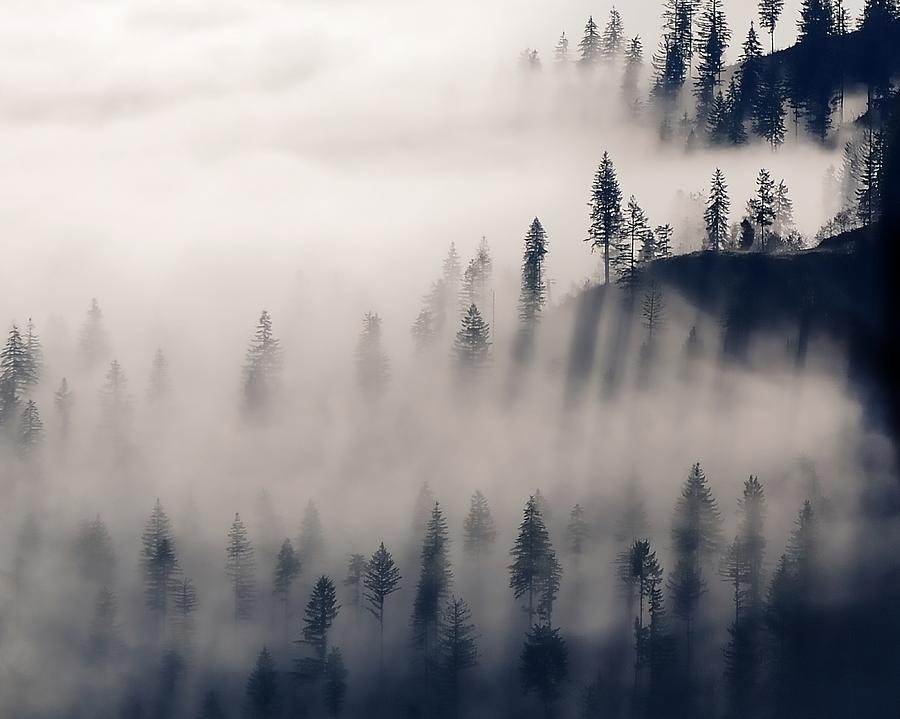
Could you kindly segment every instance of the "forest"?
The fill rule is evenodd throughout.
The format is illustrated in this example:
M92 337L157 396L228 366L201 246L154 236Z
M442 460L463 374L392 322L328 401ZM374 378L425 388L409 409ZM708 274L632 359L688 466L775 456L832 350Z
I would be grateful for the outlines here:
M435 35L445 13L447 39L425 42L405 0L384 7L227 3L220 8L130 0L122 8L81 0L71 8L17 7L0 45L0 122L8 132L0 148L10 179L0 192L7 261L0 270L5 326L0 359L0 719L307 719L325 718L768 719L893 716L900 708L900 560L898 255L900 251L900 7L895 0L760 0L666 0L591 9L582 32L556 35L548 19L581 17L582 3L505 23L508 7L424 10Z

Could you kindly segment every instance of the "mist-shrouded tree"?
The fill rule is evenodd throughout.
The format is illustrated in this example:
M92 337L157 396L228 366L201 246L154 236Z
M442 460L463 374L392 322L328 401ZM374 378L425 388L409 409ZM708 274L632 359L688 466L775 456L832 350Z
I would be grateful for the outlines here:
M439 638L440 670L442 688L445 694L448 706L448 715L455 718L459 716L461 674L477 664L478 658L475 629L471 621L471 611L467 603L461 598L451 597L442 611Z
M486 238L482 237L474 258L470 260L463 275L460 293L460 311L463 315L472 304L482 308L487 306L489 301L488 290L492 276L493 262Z
M326 658L328 654L328 635L340 609L334 583L329 577L322 575L315 583L304 611L302 635L300 642L308 645L313 653L313 657L304 657L297 662L298 675L306 681L315 681L321 677L325 669Z
M711 492L705 474L698 462L692 468L684 484L675 508L672 524L672 541L676 565L668 581L673 611L684 625L685 668L690 677L693 643L693 634L698 612L700 599L707 588L703 573L721 547L721 519L716 501Z
M723 249L729 235L729 216L731 204L724 175L717 167L711 181L711 185L704 214L708 249L717 252Z
M699 19L699 30L698 47L699 59L695 81L695 93L697 100L697 113L701 121L707 117L716 95L716 88L720 87L722 72L725 66L725 54L731 38L731 32L728 27L724 13L723 0L705 0L704 7Z
M773 203L774 215L774 219L772 227L773 233L780 238L786 243L794 230L793 207L793 202L789 194L789 189L785 181L781 179L775 189Z
M412 516L413 542L417 545L421 543L424 537L426 527L431 517L432 511L436 500L427 480L420 486L413 509Z
M96 299L93 298L79 336L79 350L83 366L89 370L96 368L98 364L108 358L109 348L109 343L103 319L102 311Z
M226 557L226 572L231 586L234 616L235 620L249 619L252 617L256 591L255 568L255 554L245 526L237 512L227 534Z
M381 334L382 321L377 313L367 312L363 318L363 325L356 348L355 363L358 383L364 395L370 398L376 398L382 394L389 380L390 375L389 360L382 347Z
M642 349L644 361L652 360L655 356L657 339L665 320L665 303L661 287L654 279L647 284L642 303L641 312L643 326L646 331L646 338Z
M21 414L16 440L17 451L21 457L26 458L33 456L39 450L43 436L43 425L35 400L28 399Z
M644 52L642 38L638 35L629 40L625 49L625 68L623 74L622 87L623 99L628 110L633 114L639 110L639 85L644 64Z
M210 690L204 696L199 712L196 716L196 719L226 719L227 716L223 707L222 701L216 691Z
M120 629L117 622L118 613L116 600L110 589L104 586L98 592L95 600L88 638L88 654L91 660L96 663L104 663L111 659L120 646Z
M550 626L534 625L527 632L520 658L520 676L525 693L535 692L542 706L546 719L551 719L554 715L554 707L561 694L561 686L568 673L568 649L558 630Z
M648 235L652 234L646 215L636 201L635 197L631 196L624 212L618 251L616 256L617 282L629 291L633 290L638 282L641 249L648 241L652 243L652 237L648 239Z
M431 688L439 658L439 649L438 642L441 607L449 595L453 575L449 557L449 533L447 523L439 504L435 502L428 522L425 529L420 558L420 574L415 593L412 618L413 644L417 656L420 660L427 688Z
M784 0L759 0L758 5L758 9L760 21L760 26L769 32L771 44L771 51L773 54L775 49L774 38L774 33L784 8Z
M456 335L453 347L456 363L460 373L463 377L471 379L481 373L486 367L490 360L490 327L484 320L476 305L472 303L461 320L461 326Z
M583 67L590 67L596 64L602 58L603 45L603 41L597 25L590 15L585 27L582 40L579 43L579 56L578 63Z
M242 407L246 416L262 416L268 410L277 389L282 362L282 352L280 342L274 335L271 316L268 311L262 310L253 337L248 347L243 368Z
M634 605L637 604L637 613L633 618L634 642L634 684L636 693L643 683L641 679L649 667L650 654L651 628L645 624L645 609L649 609L657 594L661 596L662 570L648 539L634 539L629 548L617 558L619 577L626 589L629 616L630 620L634 611Z
M420 353L427 349L434 341L436 333L434 314L430 308L425 307L421 309L414 322L410 330L416 352Z
M59 416L59 429L61 437L67 438L70 430L72 409L74 405L74 398L73 393L69 387L67 379L63 377L59 386L54 395L54 405Z
M323 529L320 515L318 509L313 501L309 500L307 504L301 524L298 540L298 554L302 565L308 571L314 569L323 560L324 544Z
M347 589L349 600L349 604L354 610L356 617L358 618L364 604L364 586L363 582L367 569L367 561L364 555L356 553L350 555L348 562L347 574L342 583Z
M491 551L497 534L493 518L486 498L481 491L477 490L470 499L469 511L464 522L464 538L463 542L464 550L471 556L477 560Z
M0 423L5 423L11 420L14 422L19 419L21 402L27 389L36 383L37 379L30 360L26 342L17 326L13 325L8 334L6 344L0 352Z
M95 588L99 588L112 586L115 573L115 556L112 541L107 528L101 517L97 515L94 520L86 521L80 527L73 546L73 557L75 568L80 577Z
M745 124L743 103L741 90L736 76L732 75L725 95L726 123L726 137L729 144L734 145L742 145L748 141Z
M285 625L287 624L289 617L291 594L293 583L301 571L301 563L290 539L286 538L282 544L277 556L273 577L273 593L282 606Z
M174 536L171 523L158 498L144 527L141 539L142 546L141 557L145 602L148 609L160 625L164 622L167 616L174 582L180 572L176 552Z
M659 225L654 229L654 249L656 258L664 259L672 256L672 249L671 244L674 233L674 229L668 222L667 224Z
M530 496L525 506L516 541L510 552L513 561L509 568L510 572L510 586L516 599L525 599L525 608L528 619L528 626L533 626L536 613L548 627L551 621L552 605L558 592L562 570L557 559L541 512L534 496Z
M590 224L588 238L584 241L591 242L591 250L600 250L603 258L604 274L604 282L608 284L610 280L610 267L615 258L615 253L623 221L621 204L622 196L614 165L608 153L605 151L593 182L590 203Z
M194 613L198 606L198 595L193 581L188 577L184 576L174 582L172 597L173 612L172 617L175 627L176 635L183 650L188 647L192 638L194 627Z
M775 221L775 185L768 170L761 169L757 178L757 193L747 202L747 213L759 232L759 249L764 252L768 247L766 231Z
M28 386L33 386L38 384L43 374L44 364L43 348L33 320L29 317L26 324L26 329L24 334L27 362L29 366L29 370L26 374Z
M258 656L254 667L247 680L246 689L246 701L244 715L248 719L274 719L279 716L281 700L278 684L278 679L274 661L268 649L264 646Z
M332 647L325 660L323 682L323 704L329 717L336 717L341 714L345 701L347 690L347 683L348 671L340 649Z
M538 322L546 301L547 286L545 274L545 258L548 252L548 237L539 219L535 216L525 237L522 263L519 308L520 329L519 334L519 357L527 357L531 351Z
M400 589L401 574L391 554L382 541L380 546L368 561L363 579L365 605L379 623L379 665L383 667L385 605L386 599L392 594Z
M776 150L785 140L785 93L780 79L778 75L778 67L770 63L760 72L758 91L753 109L753 130L755 134L764 139Z
M590 537L590 527L585 518L584 508L579 504L575 504L570 513L570 518L566 528L566 539L567 549L574 557L579 558L584 554L587 547L587 543Z
M169 393L170 386L168 366L168 362L161 348L158 348L155 353L153 359L148 383L147 396L151 402L159 402L165 399Z
M746 38L742 46L742 51L738 61L738 69L736 81L736 86L739 90L739 104L735 109L742 122L753 114L758 102L761 80L763 51L754 25L752 21Z
M882 203L882 178L884 170L884 143L881 133L874 131L870 128L866 134L864 143L860 149L857 169L855 199L857 217L864 226L868 227L878 220Z
M554 62L557 67L565 67L569 62L569 42L565 32L562 32L554 49Z
M100 391L101 423L104 428L115 436L121 436L123 429L123 425L129 417L131 412L131 401L128 391L128 384L126 376L119 362L113 359L105 376L105 381Z
M601 45L601 57L606 61L612 61L617 59L621 56L625 39L623 22L619 11L614 6L610 11L608 21L603 31Z
M448 308L450 304L458 295L459 289L459 285L462 273L461 261L454 242L451 242L442 265L442 279L446 285Z

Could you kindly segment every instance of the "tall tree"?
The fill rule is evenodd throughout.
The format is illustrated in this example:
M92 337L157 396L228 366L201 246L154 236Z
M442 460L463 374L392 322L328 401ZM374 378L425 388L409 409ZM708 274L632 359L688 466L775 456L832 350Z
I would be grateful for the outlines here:
M339 716L344 706L347 689L347 678L348 674L341 650L333 646L325 659L324 673L323 702L328 716L333 717Z
M672 252L671 244L674 233L673 227L667 223L656 227L654 231L654 252L656 258L667 258L671 256Z
M377 620L379 625L379 656L380 666L383 666L385 602L390 595L400 589L401 574L391 554L382 542L368 562L363 580L365 592L364 598L367 608Z
M97 589L112 585L115 571L115 556L111 538L107 528L101 517L97 515L94 520L86 521L80 527L73 546L73 557L75 568L81 579Z
M448 715L454 719L459 716L461 675L466 669L476 666L478 656L475 635L475 628L471 621L471 611L467 603L461 598L452 597L442 611L439 639L440 667L441 678L448 705Z
M411 328L411 333L415 350L418 354L422 352L431 345L436 336L435 319L432 310L425 306L418 314Z
M520 675L525 693L535 692L543 708L545 719L552 719L554 706L561 694L560 687L568 672L568 650L565 642L559 634L559 630L548 626L533 625L527 633L520 659Z
M589 67L595 65L602 56L602 38L599 32L598 28L591 15L585 26L583 37L579 45L580 56L578 62L583 67Z
M621 14L614 6L610 11L608 21L603 31L601 47L601 57L606 61L612 61L618 59L622 53L624 41L624 26L622 21Z
M94 369L98 364L107 358L109 351L109 345L102 312L96 298L92 298L79 339L79 348L83 365L88 369Z
M717 252L723 248L727 240L729 232L729 223L730 201L724 175L720 169L716 168L711 182L711 186L704 215L707 238L707 247L711 250Z
M759 0L758 7L761 27L767 30L770 34L771 46L771 51L773 54L775 50L774 41L774 36L775 30L784 8L784 0Z
M301 562L308 571L313 569L321 562L324 549L324 544L322 524L319 512L314 502L310 499L307 504L301 524L298 540L298 551Z
M881 191L884 166L884 144L881 133L875 131L870 127L865 136L865 141L860 149L857 176L857 186L855 199L857 217L864 226L870 226L878 219L882 202Z
M275 719L280 713L280 696L276 671L273 659L267 648L263 647L257 658L255 665L248 678L246 686L246 701L245 716L249 719Z
M569 45L569 41L566 36L566 32L562 32L554 50L554 61L557 67L563 67L567 65L569 61L569 55L568 51Z
M781 179L775 189L773 207L775 216L772 227L775 234L779 237L785 239L794 230L793 211L793 202L789 195L789 190L784 180Z
M27 345L17 326L13 325L8 334L6 344L0 352L0 423L4 423L11 419L15 421L18 417L20 404L28 388L36 383L37 379L29 355Z
M177 560L174 537L170 521L158 498L146 523L141 539L142 543L141 559L146 606L156 619L159 627L164 622L168 612L170 596L174 582L180 571Z
M292 587L294 581L301 571L301 562L289 538L285 538L277 556L273 579L273 593L281 604L284 616L285 629L288 621Z
M644 52L641 37L637 35L628 41L625 51L625 67L622 84L623 99L631 112L636 112L639 99L639 85L644 63Z
M273 333L271 316L268 311L262 310L253 338L249 344L243 369L243 410L247 416L262 416L268 408L277 388L282 359L282 354L280 342Z
M227 534L228 542L226 548L226 572L231 585L235 620L252 618L256 587L255 572L256 567L254 550L248 536L247 529L237 512Z
M764 139L775 149L785 141L785 95L779 75L777 66L773 63L769 63L759 76L758 92L753 110L753 132Z
M478 489L471 498L469 511L464 523L464 550L477 560L490 551L496 538L497 533L488 503L482 492Z
M40 380L43 372L44 364L42 345L36 330L33 320L29 316L26 327L24 338L27 356L27 362L29 366L29 370L26 374L28 386L35 386Z
M348 588L348 593L350 600L350 606L353 606L357 619L364 603L364 586L363 581L367 568L367 563L365 555L355 553L350 556L348 563L347 574L343 581L343 585Z
M530 348L542 310L546 301L547 284L545 274L545 258L548 252L548 237L539 219L535 217L525 237L522 264L521 284L519 304L520 336L524 346Z
M465 378L472 378L482 372L488 364L490 359L490 327L484 320L475 304L471 304L461 321L461 326L456 335L453 348L458 369Z
M460 295L460 311L464 314L472 304L482 308L487 307L490 300L488 292L491 280L493 263L486 238L482 238L475 256L470 261L463 275L462 285Z
M652 233L645 213L632 194L629 200L623 218L620 240L616 258L616 267L618 275L617 282L629 290L633 290L637 284L639 276L639 268L641 248L648 244L652 244Z
M388 358L382 347L381 338L381 327L382 321L378 314L367 311L363 319L363 327L357 344L355 360L356 366L357 380L362 391L368 398L376 398L382 394L387 384L390 375Z
M24 459L33 456L37 451L41 443L43 435L43 426L35 401L29 398L21 414L16 441L17 451Z
M561 569L552 546L543 516L533 495L526 502L516 541L510 552L513 561L509 568L510 572L510 586L516 599L525 598L529 626L533 625L536 613L549 627L553 602L559 589Z
M333 580L326 576L321 576L315 583L304 612L302 638L300 642L308 645L315 656L301 659L297 664L299 676L308 681L314 681L321 677L325 669L325 664L328 652L328 635L340 609Z
M426 528L422 545L420 574L414 599L412 623L413 633L413 645L421 659L427 687L431 687L438 659L438 632L440 620L440 609L449 594L453 576L449 556L449 533L447 523L439 504L435 502Z
M67 438L70 428L72 408L74 404L74 399L73 394L68 385L67 379L63 377L59 387L54 395L54 404L59 415L60 433L63 438Z
M708 115L716 94L716 89L720 86L722 73L725 66L725 54L731 38L731 32L726 22L722 0L706 0L699 22L699 59L695 84L695 94L697 98L697 115L704 120Z
M736 75L732 74L725 99L726 123L726 133L727 141L733 145L740 145L747 142L747 137L744 119L745 114L741 90Z
M613 163L607 151L605 152L595 176L592 187L590 206L590 218L591 222L586 242L590 242L592 251L598 249L603 253L604 273L604 282L608 284L610 280L610 268L612 263L623 220L621 207L622 195Z
M748 201L747 208L748 215L759 230L759 249L765 251L768 247L766 231L775 221L775 185L768 170L761 169L757 178L757 190L755 195Z
M798 22L798 43L810 48L821 49L834 30L834 23L835 19L833 5L831 0L802 0L800 15Z
M643 349L645 360L651 360L655 355L656 340L665 320L665 303L661 287L655 280L651 280L647 285L642 304L641 313L643 326L647 333Z
M198 605L198 595L193 581L187 577L183 577L174 582L173 595L173 618L175 623L176 635L181 646L184 650L189 646L193 634L194 624L193 615Z
M650 650L650 627L645 625L645 608L649 608L652 601L661 595L662 571L649 541L645 539L634 539L630 546L618 559L619 576L627 591L629 615L633 612L634 604L637 599L637 614L633 618L634 640L634 686L636 693L642 684L641 678L649 666Z
M761 80L763 51L754 25L752 21L746 38L742 46L742 51L738 61L737 86L740 92L740 116L742 121L753 114L758 104Z

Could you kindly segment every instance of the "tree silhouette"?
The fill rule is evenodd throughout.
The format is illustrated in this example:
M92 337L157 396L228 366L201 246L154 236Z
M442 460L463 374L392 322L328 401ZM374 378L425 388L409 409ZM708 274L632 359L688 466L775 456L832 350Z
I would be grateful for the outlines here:
M363 326L356 349L356 369L359 386L365 395L370 398L376 398L382 394L389 380L390 375L388 359L382 348L381 341L381 317L368 311L363 318Z
M304 612L302 636L301 642L310 646L314 656L301 659L297 662L298 672L301 678L307 681L314 681L321 677L325 669L325 663L328 651L328 633L338 614L340 607L337 601L334 583L329 577L321 576L315 583Z
M479 489L471 498L469 511L464 523L464 548L467 553L477 559L490 551L496 538L496 530L487 500Z
M773 54L775 49L774 42L774 36L775 30L784 8L784 0L759 0L758 7L761 27L767 30L770 34L771 46L771 51Z
M347 575L343 581L343 585L348 588L350 600L350 606L354 608L357 620L364 601L364 588L363 581L367 568L367 564L365 556L361 554L351 554L348 562Z
M379 657L380 667L383 667L385 605L387 597L400 589L401 574L391 554L382 542L367 564L365 573L363 577L364 599L366 607L378 621L379 627Z
M332 648L325 661L324 674L323 698L326 711L329 716L336 717L340 715L344 705L347 688L347 678L348 674L342 653L338 648Z
M640 254L641 248L649 243L652 247L652 233L644 211L637 203L633 195L629 200L625 211L621 230L622 234L616 257L617 281L630 292L634 289L638 281Z
M28 372L26 372L26 385L33 386L38 384L41 378L44 366L42 346L34 324L32 319L28 317L24 338L28 368Z
M254 667L247 680L245 716L249 719L274 719L279 715L280 707L280 696L277 677L274 662L267 648L263 647L258 656Z
M476 666L478 656L475 637L475 628L471 621L471 612L466 602L460 598L452 597L442 611L439 638L440 670L443 688L446 693L449 717L459 717L460 691L460 675L467 669Z
M589 67L595 65L602 56L603 45L601 36L599 32L598 27L590 15L585 27L583 37L578 46L580 51L579 64L583 67Z
M448 596L453 576L449 558L449 534L447 524L438 502L435 502L425 530L421 553L421 567L413 607L412 625L413 631L413 645L422 661L422 668L425 674L426 689L430 688L439 658L438 651L438 635L441 606Z
M26 458L33 456L39 448L43 437L43 424L40 418L36 403L29 398L21 414L16 440L17 450L21 457Z
M490 345L490 327L483 319L477 307L472 303L461 321L461 327L457 333L453 347L459 372L466 378L471 378L481 372L487 365L489 361Z
M543 707L545 717L549 719L553 717L554 705L560 696L560 687L568 672L568 650L565 642L559 634L559 630L546 626L534 625L527 633L520 659L520 672L523 688L526 693L535 692Z
M420 353L430 346L434 339L436 334L434 315L431 309L426 307L421 310L417 316L411 328L411 332L416 352Z
M104 323L102 312L95 297L91 302L79 339L79 348L83 366L89 370L94 369L98 363L106 359L109 351L109 345Z
M624 26L622 20L621 15L617 9L614 7L610 9L609 18L602 35L601 44L601 57L608 62L618 59L621 55L625 39L624 34Z
M74 404L74 399L73 394L68 385L67 379L63 377L59 387L54 395L54 404L59 415L60 431L60 435L65 439L68 435L70 429L72 408Z
M585 241L590 242L592 251L598 249L602 252L604 267L604 282L608 284L610 279L610 270L623 222L621 204L622 196L613 162L605 151L593 182L590 206L590 224L588 237Z
M730 201L724 175L720 169L716 168L711 183L711 187L704 215L707 237L707 245L709 249L717 252L724 247L728 237L729 223Z
M757 180L757 193L747 202L747 211L750 218L758 228L760 234L759 249L764 252L768 246L766 232L766 228L771 226L775 219L775 186L770 174L767 170L761 168Z
M569 60L569 55L568 50L569 46L569 42L564 31L562 33L554 49L554 62L558 67L562 67L568 64Z
M268 409L277 387L282 359L280 341L274 336L271 315L264 309L260 315L253 338L249 344L243 369L243 410L246 416L263 416Z
M13 325L8 334L6 344L0 352L0 423L4 423L11 419L15 420L19 415L20 403L27 388L35 384L37 379L29 355L26 343L17 326Z
M167 615L170 595L176 578L180 572L176 555L175 542L170 521L157 498L141 537L142 543L141 559L146 607L157 620L157 626L161 627Z
M732 36L725 18L722 0L707 0L699 21L699 36L698 41L699 59L695 84L698 117L703 121L708 115L716 94L716 89L721 83L721 77L725 64L725 54Z
M193 581L187 577L183 577L174 583L173 594L173 619L175 620L177 636L183 648L187 649L192 638L194 626L193 615L198 605L198 596Z
M544 267L548 243L547 235L539 219L535 217L525 238L522 265L521 286L519 304L520 332L520 357L527 357L531 349L537 325L546 300L547 287Z
M755 134L764 139L775 149L785 141L785 93L780 79L778 75L778 68L770 62L759 76L759 82L758 91L753 109L753 130Z
M248 537L247 530L237 512L227 534L228 540L226 548L226 572L230 582L232 591L234 615L235 620L252 618L256 590L254 549Z
M530 496L525 506L516 541L510 552L513 562L510 566L510 586L516 599L526 598L526 608L529 626L533 625L536 612L549 626L553 603L559 588L561 570L540 510L534 496Z
M288 537L283 543L277 556L273 579L273 592L282 606L286 628L289 617L292 584L301 571L301 562Z

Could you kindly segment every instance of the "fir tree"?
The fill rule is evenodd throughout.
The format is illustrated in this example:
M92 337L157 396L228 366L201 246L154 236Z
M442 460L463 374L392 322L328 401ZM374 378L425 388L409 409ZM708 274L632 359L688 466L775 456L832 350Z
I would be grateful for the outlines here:
M131 411L131 403L127 387L127 378L118 361L113 359L105 377L105 382L100 391L100 401L102 412L101 422L105 428L116 436L121 434L124 422L128 419Z
M145 599L146 605L159 622L164 621L168 611L170 594L179 571L171 523L158 498L143 531L141 558Z
M598 249L603 253L604 273L604 282L608 284L610 280L610 267L615 258L615 251L623 221L621 205L622 196L613 162L605 151L593 182L590 206L590 221L589 236L585 241L590 242L592 251Z
M621 55L624 42L624 28L621 15L614 6L610 11L608 21L603 33L601 45L601 57L607 61L612 61L617 59Z
M639 35L629 39L625 52L625 67L622 84L623 98L628 108L633 112L639 100L639 83L643 67L644 59L643 43Z
M36 383L37 379L29 355L27 345L17 326L13 325L8 334L7 341L4 347L0 352L0 423L4 423L9 420L18 418L20 404L27 389Z
M637 615L633 618L634 634L634 683L636 690L641 684L641 676L649 665L650 649L650 627L645 625L645 608L649 608L652 601L661 597L662 571L649 541L645 539L634 539L630 547L617 560L620 578L627 590L629 613L633 611L634 599L637 598Z
M432 681L438 656L438 631L440 616L440 608L448 596L453 575L449 558L449 534L447 524L438 502L435 502L426 528L422 545L420 574L414 599L412 623L413 631L413 644L422 660L422 666L427 684Z
M248 678L246 686L246 701L245 716L249 719L275 719L280 713L280 700L277 676L273 659L267 648L263 647L257 658L256 663Z
M664 322L665 312L665 304L661 288L656 281L651 281L648 285L644 295L641 312L643 325L647 333L645 345L648 351L652 348Z
M749 115L753 113L759 102L763 53L754 24L751 22L748 34L742 46L742 52L738 61L739 68L738 72L737 85L740 91L740 116L742 121Z
M767 243L766 228L770 227L775 221L775 186L770 174L767 170L761 168L757 180L757 193L748 201L747 211L750 218L759 230L760 238L759 249L763 251L767 250Z
M298 540L298 552L301 563L308 570L313 568L321 562L324 548L323 530L320 515L314 502L310 500L307 504L301 524Z
M477 559L490 551L496 538L496 530L489 506L485 497L479 489L471 498L469 512L464 522L464 548L467 553Z
M728 235L729 225L730 201L724 175L718 167L713 176L704 216L707 238L707 247L716 252L724 248Z
M255 582L255 559L253 547L248 537L246 528L237 512L228 533L228 543L226 547L226 572L231 585L235 620L248 619L252 616L256 589Z
M105 524L98 514L94 520L84 522L80 528L75 540L73 548L73 557L76 570L82 579L97 588L113 585L115 566L115 556L111 538Z
M96 663L103 663L107 661L114 655L120 644L119 629L117 622L117 606L115 598L111 591L106 587L102 587L98 592L94 607L94 611L90 627L88 641L88 654L91 660Z
M733 74L730 80L725 100L727 117L726 130L726 136L729 143L733 145L740 145L746 143L747 137L744 121L744 113L742 95L736 76Z
M109 348L102 312L96 299L93 298L79 338L79 348L83 364L88 370L93 369L108 356Z
M74 402L73 394L70 389L66 378L64 377L61 381L60 385L54 395L54 404L59 415L60 429L60 433L63 438L67 437L69 432L71 420L71 413Z
M730 117L728 104L720 89L716 94L711 104L707 115L706 124L707 133L712 143L721 145L728 142L728 134Z
M286 624L288 618L292 584L301 571L301 562L289 538L286 538L283 543L277 556L273 579L273 593L282 605Z
M474 626L471 622L471 612L467 603L461 598L452 597L442 611L439 639L440 669L442 684L446 694L449 717L459 717L460 683L461 675L465 670L475 666L478 658Z
M342 652L337 648L332 648L325 661L324 670L323 701L328 716L335 717L339 716L344 706L347 690L347 680L348 674Z
M383 666L385 602L390 595L400 589L401 574L390 553L382 542L367 564L363 582L365 591L364 598L367 608L377 620L379 625L379 648L380 666Z
M301 659L298 663L299 675L308 681L313 681L321 676L325 668L325 663L328 652L328 634L340 610L333 581L326 576L321 576L315 583L304 612L302 636L300 642L309 645L314 655L312 658Z
M584 511L580 504L576 504L570 512L570 519L566 529L567 550L578 559L584 553L590 534L590 528L584 517Z
M158 348L153 359L148 386L147 397L153 402L158 402L164 400L168 395L169 387L168 363L161 349Z
M364 588L363 581L367 568L367 564L365 556L361 554L352 554L348 562L347 575L343 581L343 585L348 588L350 600L350 606L354 608L358 617L364 601Z
M488 294L488 289L491 279L493 263L486 238L482 238L475 256L471 259L463 275L462 285L460 293L460 311L463 315L472 304L482 307L486 306L489 299Z
M444 284L445 293L444 298L446 303L445 312L450 312L450 305L458 295L460 282L462 271L460 258L455 246L455 242L451 242L442 265L442 280Z
M194 628L193 615L198 605L198 596L193 581L187 577L183 577L174 583L173 594L173 618L175 622L177 635L182 647L186 648L190 643Z
M248 348L243 369L243 410L247 416L260 416L266 412L277 388L282 357L280 342L273 334L271 315L264 309L261 313L253 338Z
M376 398L382 394L390 376L388 359L382 348L381 341L381 318L376 314L367 311L363 319L363 327L357 344L355 361L356 365L357 380L362 391L368 398Z
M472 304L461 321L461 329L457 332L454 344L454 349L457 365L462 375L469 377L479 374L488 364L490 357L490 327L483 319L476 305Z
M775 216L773 223L773 231L778 237L785 238L794 230L793 211L793 202L790 197L788 188L784 180L781 180L775 189L773 207Z
M664 224L656 227L654 231L655 241L654 240L655 256L658 258L668 258L672 255L671 244L674 230L670 224Z
M760 80L755 103L753 107L753 132L764 139L775 149L785 141L785 122L786 112L784 103L785 97L781 82L778 76L778 69L774 64L770 63L760 74Z
M544 519L534 496L530 496L525 506L516 541L510 552L513 562L509 567L510 573L510 586L516 599L525 598L529 626L533 625L536 612L549 626L553 603L559 588L561 570L551 543Z
M520 659L520 676L525 693L535 692L543 708L545 717L549 719L553 718L553 708L560 695L560 687L568 672L568 650L565 642L559 634L559 630L546 626L534 625L527 633Z
M597 26L591 15L585 26L583 38L579 44L580 56L578 62L584 67L594 66L602 56L602 39Z
M870 226L878 219L882 202L881 192L884 161L884 155L883 142L880 134L869 129L866 136L866 140L859 155L856 196L855 195L857 217L864 226Z
M802 46L809 48L821 49L827 39L832 33L834 29L834 14L831 0L802 0L800 16L798 23L798 43Z
M21 414L17 437L17 452L24 458L31 457L38 450L42 440L43 432L43 425L35 402L29 398Z
M522 265L521 286L519 304L519 313L522 335L530 341L533 336L546 300L545 258L548 252L548 240L547 235L539 219L535 217L525 238Z
M434 319L431 310L427 308L423 308L419 313L416 318L411 329L411 333L413 340L416 352L420 353L428 347L433 341L435 337Z
M560 37L554 50L554 61L557 67L562 67L568 64L569 60L568 53L569 42L564 31Z
M725 64L725 54L732 36L725 18L721 0L706 0L706 4L700 18L699 27L699 60L695 82L698 116L702 119L707 118L715 97L716 89L721 84L721 77Z
M761 27L766 29L770 33L771 47L771 51L773 54L775 49L774 42L774 33L784 8L784 0L759 0L758 7Z
M25 374L27 387L34 386L40 381L43 371L44 363L42 346L32 319L29 316L26 327L24 338L28 368L28 370Z
M617 282L630 291L635 288L638 280L640 252L644 245L652 242L650 227L645 214L632 195L629 200L623 218L620 241L616 259L616 266L618 274Z

